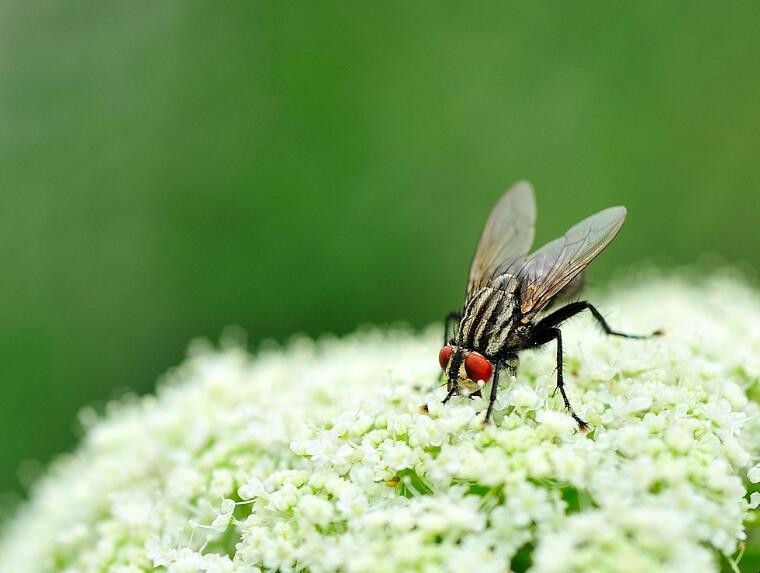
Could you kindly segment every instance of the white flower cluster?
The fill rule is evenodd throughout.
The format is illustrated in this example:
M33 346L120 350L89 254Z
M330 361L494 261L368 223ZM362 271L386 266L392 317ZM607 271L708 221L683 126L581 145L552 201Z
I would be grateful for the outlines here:
M86 573L304 571L315 572L478 571L582 572L715 571L735 553L760 497L744 488L760 480L760 408L757 403L760 366L760 297L738 279L718 276L699 285L683 280L652 277L600 304L614 326L639 333L664 327L666 336L644 342L605 337L588 317L575 319L565 327L565 369L570 399L593 431L580 434L554 394L554 349L523 352L517 379L505 377L492 424L482 427L484 400L457 398L442 407L444 391L436 380L440 327L419 335L403 330L368 330L343 339L296 340L284 348L264 348L253 357L232 343L217 350L195 344L186 362L169 374L156 395L113 403L102 416L84 412L85 438L77 451L58 460L35 487L30 500L8 524L0 542L0 571Z

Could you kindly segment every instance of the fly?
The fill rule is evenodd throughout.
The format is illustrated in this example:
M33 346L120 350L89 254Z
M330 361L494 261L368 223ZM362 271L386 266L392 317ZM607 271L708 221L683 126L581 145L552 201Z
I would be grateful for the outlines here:
M478 382L492 382L485 422L489 422L496 397L500 370L506 367L514 376L518 365L518 352L556 341L556 384L567 410L583 432L588 430L588 425L574 412L566 393L563 378L562 322L587 309L608 335L639 339L662 334L659 330L648 336L631 335L613 330L594 306L585 300L570 302L548 314L544 312L559 302L575 296L583 285L583 271L612 241L622 226L626 216L626 209L621 206L608 208L585 219L571 228L562 236L529 255L534 236L536 207L533 189L528 182L518 182L503 195L491 212L472 261L463 309L449 313L445 320L444 345L439 354L439 362L447 379L445 403L455 394L472 395L481 391ZM449 337L452 321L455 325L453 336Z

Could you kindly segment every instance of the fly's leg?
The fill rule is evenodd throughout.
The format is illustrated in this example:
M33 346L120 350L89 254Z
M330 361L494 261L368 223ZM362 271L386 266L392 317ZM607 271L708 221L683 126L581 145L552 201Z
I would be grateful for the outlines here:
M497 395L498 387L498 381L501 363L497 361L495 365L492 381L492 385L490 393L489 402L484 421L485 425L489 423L492 412Z
M457 387L456 388L456 384L451 384L451 387L448 392L446 396L442 402L442 404L446 404L456 391Z
M588 309L607 335L616 336L633 339L644 339L664 334L661 330L657 330L649 335L635 335L620 332L612 329L598 310L587 301L578 301L566 305L545 317L537 325L537 330L548 329L559 326L563 322L581 312Z
M551 327L547 328L543 328L538 332L533 346L539 346L556 339L556 387L560 392L565 407L578 425L580 430L583 432L589 431L589 425L577 415L572 407L565 390L563 376L563 361L562 338L560 329L556 327Z
M612 329L598 310L587 301L578 301L566 305L545 317L536 326L536 334L532 346L540 346L552 340L556 340L557 348L557 388L560 392L565 406L582 431L588 431L588 426L573 410L564 388L562 360L562 337L558 326L568 319L585 310L589 310L606 334L616 336L633 339L644 339L661 335L662 331L658 330L649 335L636 335L624 333Z
M489 403L485 418L483 423L489 423L497 395L499 374L501 366L505 366L508 370L511 376L516 376L517 372L517 368L519 364L519 360L516 354L510 353L494 361L495 367L489 399Z
M462 313L459 311L451 311L446 315L444 323L444 336L443 345L446 346L449 342L449 337L450 327L453 322L458 322L462 317Z
M516 377L517 375L517 370L519 366L519 357L515 354L509 354L504 358L504 363L507 367L509 371L510 375Z
M449 333L452 322L457 322L462 318L462 313L458 311L451 311L446 316L444 320L444 337L443 346L449 345ZM447 387L449 392L443 402L445 404L451 397L456 390L456 387L449 382ZM440 382L440 374L436 379Z

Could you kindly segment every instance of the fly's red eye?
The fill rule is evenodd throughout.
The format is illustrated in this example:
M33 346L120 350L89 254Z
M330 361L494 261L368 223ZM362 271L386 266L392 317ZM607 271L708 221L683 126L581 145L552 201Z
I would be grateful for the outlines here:
M465 369L469 379L476 381L482 380L487 381L490 379L493 371L493 365L484 357L476 352L472 352L465 358Z
M445 370L447 366L451 356L453 350L451 346L444 346L439 352L439 363L442 369Z

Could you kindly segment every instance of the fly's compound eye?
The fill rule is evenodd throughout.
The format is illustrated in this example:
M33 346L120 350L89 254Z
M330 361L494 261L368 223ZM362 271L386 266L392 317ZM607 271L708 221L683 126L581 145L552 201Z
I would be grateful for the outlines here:
M471 352L465 359L465 368L467 375L470 380L477 381L482 380L487 382L491 377L493 370L492 364L483 356L475 352Z
M445 370L447 366L453 351L452 346L448 345L442 348L439 352L439 363L442 370Z

